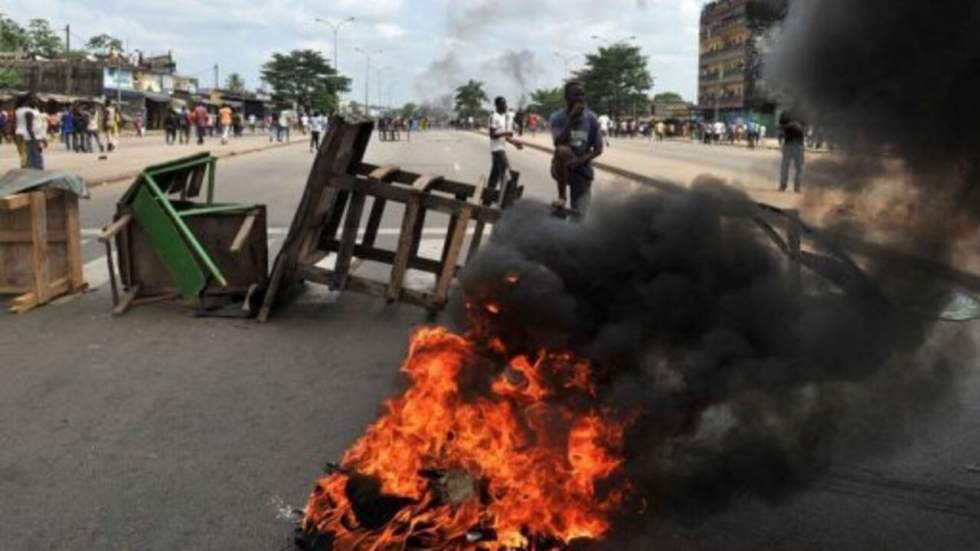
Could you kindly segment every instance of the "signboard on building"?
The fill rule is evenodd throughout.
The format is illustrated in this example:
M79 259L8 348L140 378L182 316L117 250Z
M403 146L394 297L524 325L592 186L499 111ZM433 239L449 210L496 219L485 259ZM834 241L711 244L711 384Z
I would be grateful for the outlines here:
M163 90L160 75L148 72L139 71L134 73L133 85L135 90L145 92L161 93Z
M108 88L122 90L134 90L134 84L133 73L128 69L107 66L103 68L103 87Z

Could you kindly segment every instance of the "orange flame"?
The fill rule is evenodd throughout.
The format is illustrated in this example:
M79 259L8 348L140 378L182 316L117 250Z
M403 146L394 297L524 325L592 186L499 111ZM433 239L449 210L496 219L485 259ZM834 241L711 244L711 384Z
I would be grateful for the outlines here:
M468 392L459 384L464 371L474 368L478 347L466 338L438 328L417 331L402 369L411 382L408 391L386 402L386 412L345 455L341 471L320 480L306 507L305 529L333 535L335 551L410 549L469 550L495 548L546 549L580 538L601 539L609 530L609 514L621 506L628 489L610 480L623 465L619 454L627 421L615 421L612 414L587 405L590 400L568 400L572 395L595 396L590 364L569 354L541 352L534 358L515 356L482 392ZM378 480L385 495L406 498L407 504L380 528L368 529L358 518L346 488L354 473ZM435 490L431 479L422 472L458 473L446 492ZM486 547L474 526L493 536L493 547ZM500 353L504 346L498 341L489 343L489 349Z

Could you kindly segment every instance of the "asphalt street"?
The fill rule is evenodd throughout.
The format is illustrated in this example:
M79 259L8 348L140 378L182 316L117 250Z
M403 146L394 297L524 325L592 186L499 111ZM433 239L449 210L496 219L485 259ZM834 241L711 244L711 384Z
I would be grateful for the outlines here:
M86 275L94 290L19 317L0 313L0 550L277 550L289 545L291 525L283 511L302 505L326 462L336 460L376 416L383 400L401 388L398 370L412 329L432 322L423 310L346 293L335 299L301 299L262 326L251 321L192 318L184 307L167 304L139 307L120 319L111 317L102 251L93 235L110 220L125 183L96 187L82 210ZM980 372L975 368L964 377L958 392L921 434L910 435L901 447L835 471L806 491L775 506L745 497L731 510L694 525L664 518L627 549L718 550L980 550ZM313 156L298 139L296 145L218 161L217 200L265 203L269 211L270 257L278 250L308 176ZM366 160L472 182L489 172L490 160L485 139L472 133L434 132L412 137L412 142L372 143ZM696 164L698 170L764 172L777 162L772 153L718 147L707 151L696 144L652 144L636 142L613 147L650 147L653 155ZM527 150L510 154L512 166L521 173L527 196L550 199L555 195L545 153ZM620 192L633 186L601 174L596 193ZM390 240L401 219L394 211L381 224ZM440 220L427 220L427 236L440 238Z

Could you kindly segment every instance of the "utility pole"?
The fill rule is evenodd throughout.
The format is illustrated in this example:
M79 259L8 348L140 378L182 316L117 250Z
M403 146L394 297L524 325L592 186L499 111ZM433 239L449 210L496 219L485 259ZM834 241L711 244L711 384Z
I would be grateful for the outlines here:
M219 65L216 63L213 68L214 72L214 89L216 90L220 87L219 84Z
M65 81L66 95L72 95L71 63L70 36L70 25L66 23L65 30Z
M370 101L369 86L371 67L371 55L379 55L383 53L381 50L369 51L362 49L358 47L354 50L365 55L366 62L365 83L365 100L364 104L365 108L365 114L370 118Z
M340 29L346 24L353 23L356 19L353 17L349 17L336 23L320 18L316 18L315 20L328 26L332 29L334 38L333 65L338 74L340 70L339 65L339 38L338 38Z
M376 83L377 87L378 105L379 109L383 109L384 107L382 77L382 73L392 68L386 65L385 67L377 68L376 71L377 78Z
M564 80L566 83L569 79L569 66L570 62L581 55L576 53L574 54L563 54L559 51L555 51L554 55L562 60L564 65Z

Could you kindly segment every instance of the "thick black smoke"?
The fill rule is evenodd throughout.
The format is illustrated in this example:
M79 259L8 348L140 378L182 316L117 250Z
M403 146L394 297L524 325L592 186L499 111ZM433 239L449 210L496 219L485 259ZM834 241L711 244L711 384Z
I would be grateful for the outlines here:
M913 411L949 391L952 372L946 353L923 358L920 352L929 337L929 323L894 308L882 295L857 287L800 294L786 279L785 260L752 222L752 204L746 197L715 182L701 180L688 192L598 196L587 220L580 224L553 218L545 205L523 201L510 210L496 227L493 239L461 275L463 297L455 306L466 307L466 328L502 338L510 351L533 353L541 349L571 349L597 362L606 376L599 399L611 407L644 412L628 438L628 475L658 513L701 515L724 506L731 498L745 493L776 500L811 480L829 466L850 437L884 433L896 410Z
M769 86L779 91L783 100L796 103L802 116L825 131L833 142L850 153L885 152L901 157L917 176L917 184L929 188L932 193L947 192L952 195L951 205L978 208L980 180L978 174L980 103L975 99L980 83L980 4L973 0L945 0L941 2L897 2L890 0L799 0L791 2L785 22L775 30L763 68Z

